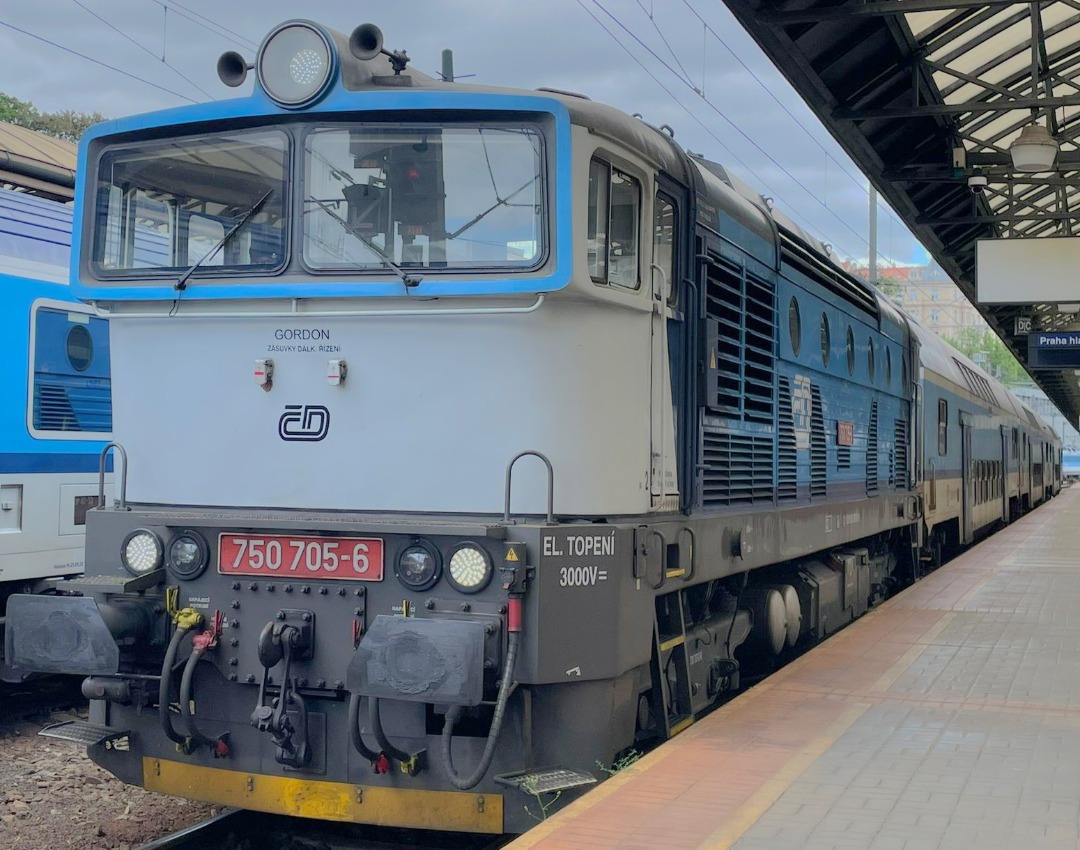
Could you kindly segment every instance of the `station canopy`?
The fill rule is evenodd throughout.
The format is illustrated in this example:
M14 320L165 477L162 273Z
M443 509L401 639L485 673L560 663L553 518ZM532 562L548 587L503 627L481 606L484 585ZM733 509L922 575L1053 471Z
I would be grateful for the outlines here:
M725 0L729 8L928 250L974 303L976 299L976 242L981 239L1080 236L1080 138L1080 2L1075 0L1035 3L977 0L872 0L868 2L805 0ZM1016 317L1031 317L1035 332L1080 329L1080 315L1056 303L976 305L1021 362L1027 364L1027 339ZM1080 373L1070 369L1033 371L1035 379L1074 425L1080 417ZM1057 144L1055 164L1038 171L1017 168L1013 147L1023 132L1038 145ZM972 178L987 185L981 193L972 192ZM1078 263L1075 301L1080 305L1080 267ZM1016 280L1019 294L1031 281Z
M77 152L77 144L37 132L10 123L0 122L0 186L59 201L73 200Z

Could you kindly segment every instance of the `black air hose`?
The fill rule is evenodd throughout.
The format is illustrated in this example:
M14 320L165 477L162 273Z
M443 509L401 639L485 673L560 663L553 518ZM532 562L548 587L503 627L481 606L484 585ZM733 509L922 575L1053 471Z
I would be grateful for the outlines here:
M348 719L351 741L354 747L364 758L373 764L381 755L368 748L363 740L360 728L359 711L362 697L358 693L353 693L350 698L348 710Z
M182 719L190 737L191 742L197 746L207 746L214 750L216 755L224 755L228 752L223 738L215 739L207 736L201 732L191 711L193 675L198 662L204 657L205 650L195 646L185 665L181 681L179 699Z
M172 724L169 709L171 698L172 672L181 641L191 628L177 624L167 649L161 671L159 686L159 718L162 729L167 738L182 747L185 752L189 751L190 741L176 732Z
M369 697L369 723L383 752L392 758L404 763L412 760L412 755L395 747L384 732L381 721L380 706L380 699L373 697Z
M457 773L453 765L451 749L454 725L461 713L461 706L455 706L448 711L442 732L441 747L445 773L452 785L461 790L468 790L477 785L486 773L492 761L512 686L520 633L512 630L509 635L504 671L496 701L496 705L487 741L479 763L473 773L464 778Z

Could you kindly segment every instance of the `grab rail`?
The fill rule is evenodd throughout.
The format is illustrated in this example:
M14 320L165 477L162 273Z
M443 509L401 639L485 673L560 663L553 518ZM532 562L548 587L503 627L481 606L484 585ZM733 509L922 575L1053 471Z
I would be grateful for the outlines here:
M107 456L110 450L114 449L120 454L122 466L120 497L118 505L121 509L127 510L126 499L126 494L128 463L126 451L120 443L110 441L102 450L100 455L98 489L98 507L105 507L105 477Z
M508 464L505 477L505 494L503 522L509 525L510 521L512 478L512 470L517 461L526 456L533 456L542 460L547 469L548 484L547 489L547 524L554 524L553 501L553 494L554 476L552 464L545 454L535 450L527 450L519 453Z

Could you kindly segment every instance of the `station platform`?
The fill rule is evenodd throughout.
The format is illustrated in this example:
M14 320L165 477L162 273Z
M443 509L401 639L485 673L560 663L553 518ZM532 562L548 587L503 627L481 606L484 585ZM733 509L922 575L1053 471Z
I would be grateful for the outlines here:
M621 772L509 845L513 850L731 848L742 850L918 850L933 848L1080 848L1080 487L1075 486L919 582Z

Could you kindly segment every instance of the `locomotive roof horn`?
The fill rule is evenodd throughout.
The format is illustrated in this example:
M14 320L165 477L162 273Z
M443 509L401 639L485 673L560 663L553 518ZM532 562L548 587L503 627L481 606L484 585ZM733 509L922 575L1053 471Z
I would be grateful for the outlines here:
M244 83L248 71L252 69L253 65L243 58L241 54L235 51L227 51L220 56L217 63L217 72L219 77L224 84L231 87L238 87Z
M364 61L372 60L381 54L387 56L396 75L400 75L406 68L409 58L405 51L389 51L384 48L383 34L380 28L374 24L366 23L360 25L354 29L349 38L349 45L350 51L355 58Z

